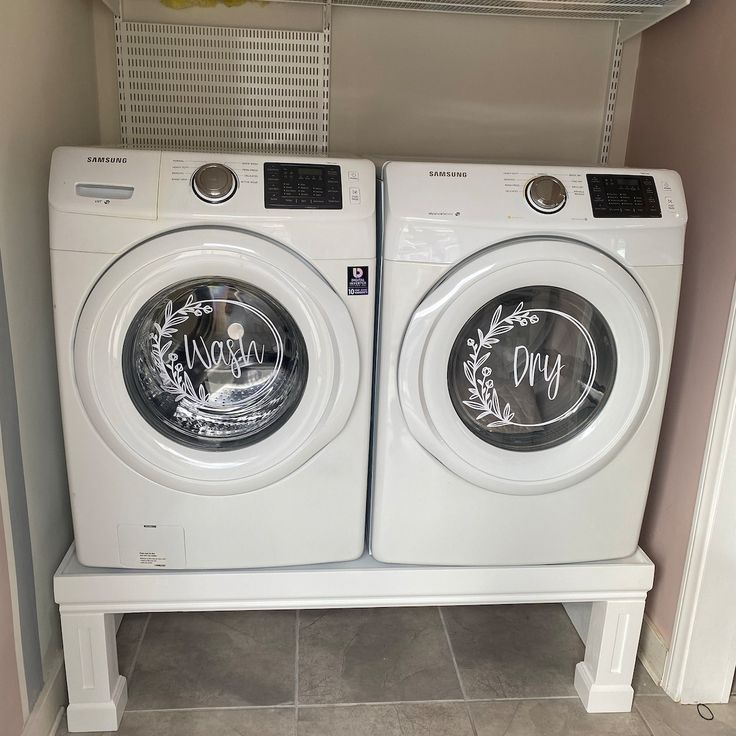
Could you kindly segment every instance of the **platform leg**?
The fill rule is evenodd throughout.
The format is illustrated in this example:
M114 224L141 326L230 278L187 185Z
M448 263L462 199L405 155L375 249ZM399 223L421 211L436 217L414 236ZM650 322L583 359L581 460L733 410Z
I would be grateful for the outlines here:
M69 732L113 731L118 729L127 701L127 680L119 674L115 634L115 615L102 613L65 613L62 609L61 618L63 644L69 701L67 712L67 723Z
M595 602L592 607L586 643L585 659L576 666L574 685L587 712L627 712L631 710L633 698L632 680L644 612L645 600Z

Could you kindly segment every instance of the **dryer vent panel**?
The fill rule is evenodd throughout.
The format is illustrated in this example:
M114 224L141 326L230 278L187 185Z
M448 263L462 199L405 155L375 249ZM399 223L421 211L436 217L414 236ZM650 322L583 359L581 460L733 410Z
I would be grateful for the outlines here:
M115 26L122 142L126 147L163 149L318 154L327 153L328 139L330 45L329 31L291 31L183 25L126 21L116 16Z

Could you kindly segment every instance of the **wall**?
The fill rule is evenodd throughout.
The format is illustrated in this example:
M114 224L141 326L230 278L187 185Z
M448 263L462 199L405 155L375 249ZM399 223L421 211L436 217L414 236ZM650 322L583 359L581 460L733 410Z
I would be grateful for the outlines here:
M649 598L648 615L668 643L671 639L718 372L736 273L736 207L732 204L733 174L736 169L736 94L736 66L733 62L732 30L736 27L736 4L731 0L699 0L648 31L643 36L626 163L639 167L667 167L680 171L688 200L689 218L679 319L666 412L641 544L657 565L655 586Z
M333 53L330 110L330 143L332 150L391 156L583 163L596 163L599 154L602 113L608 90L608 73L613 24L365 9L337 8L333 13Z
M332 72L330 96L330 145L332 151L383 157L398 156L594 164L598 159L604 108L607 101L609 64L614 25L607 22L563 21L335 7L332 14ZM124 16L131 20L314 30L322 27L321 6L297 3L248 4L233 9L221 6L174 11L149 0L124 0ZM102 140L109 144L119 141L112 14L100 3L95 12L98 79ZM627 50L621 85L617 132L622 131L612 159L622 163L638 45L636 40Z
M18 573L16 594L21 601L30 597L35 606L35 643L23 637L24 657L33 658L32 646L45 667L40 677L57 661L60 643L57 609L53 601L52 576L72 537L54 356L47 227L47 184L51 151L59 144L96 142L98 135L98 124L91 0L67 0L57 3L43 0L4 3L0 35L0 137L0 246L9 328L9 345L2 343L3 360L12 352L12 363L3 373L3 391L11 390L15 380L15 402L3 402L3 433L15 425L19 443L12 458L14 473L2 504L14 504L12 538L7 540L13 552ZM26 671L31 706L41 684ZM6 473L10 472L6 443ZM25 514L21 513L17 504L25 504Z
M24 722L20 686L18 674L16 645L14 628L13 601L11 594L10 567L6 544L4 525L0 522L0 684L0 721L3 725L3 733L7 736L20 736ZM2 438L0 434L0 486L4 477L4 464L2 458ZM0 496L0 512L4 511L2 499Z

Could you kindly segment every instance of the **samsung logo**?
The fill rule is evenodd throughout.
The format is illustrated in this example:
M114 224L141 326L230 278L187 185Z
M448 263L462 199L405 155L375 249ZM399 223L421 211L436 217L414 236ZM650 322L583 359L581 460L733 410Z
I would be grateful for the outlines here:
M431 177L446 177L467 178L468 174L464 171L456 171L434 170L430 170L429 175Z
M120 163L124 164L128 162L126 157L103 157L91 156L87 158L87 163Z

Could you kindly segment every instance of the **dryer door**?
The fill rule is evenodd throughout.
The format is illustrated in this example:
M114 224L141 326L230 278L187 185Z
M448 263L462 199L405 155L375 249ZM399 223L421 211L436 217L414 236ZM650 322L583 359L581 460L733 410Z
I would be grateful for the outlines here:
M347 421L355 400L360 369L357 336L346 305L324 278L305 261L278 243L237 230L195 228L166 234L143 243L116 261L98 281L86 302L78 322L74 346L75 373L81 399L92 423L114 453L143 475L178 490L215 495L235 494L272 483L297 469L336 436Z
M457 266L421 302L410 321L401 348L398 380L402 410L412 434L428 451L459 476L489 490L513 494L538 494L562 489L586 477L608 462L637 428L649 406L659 370L659 340L654 314L640 286L618 263L587 245L561 240L536 241L520 240L489 249Z

